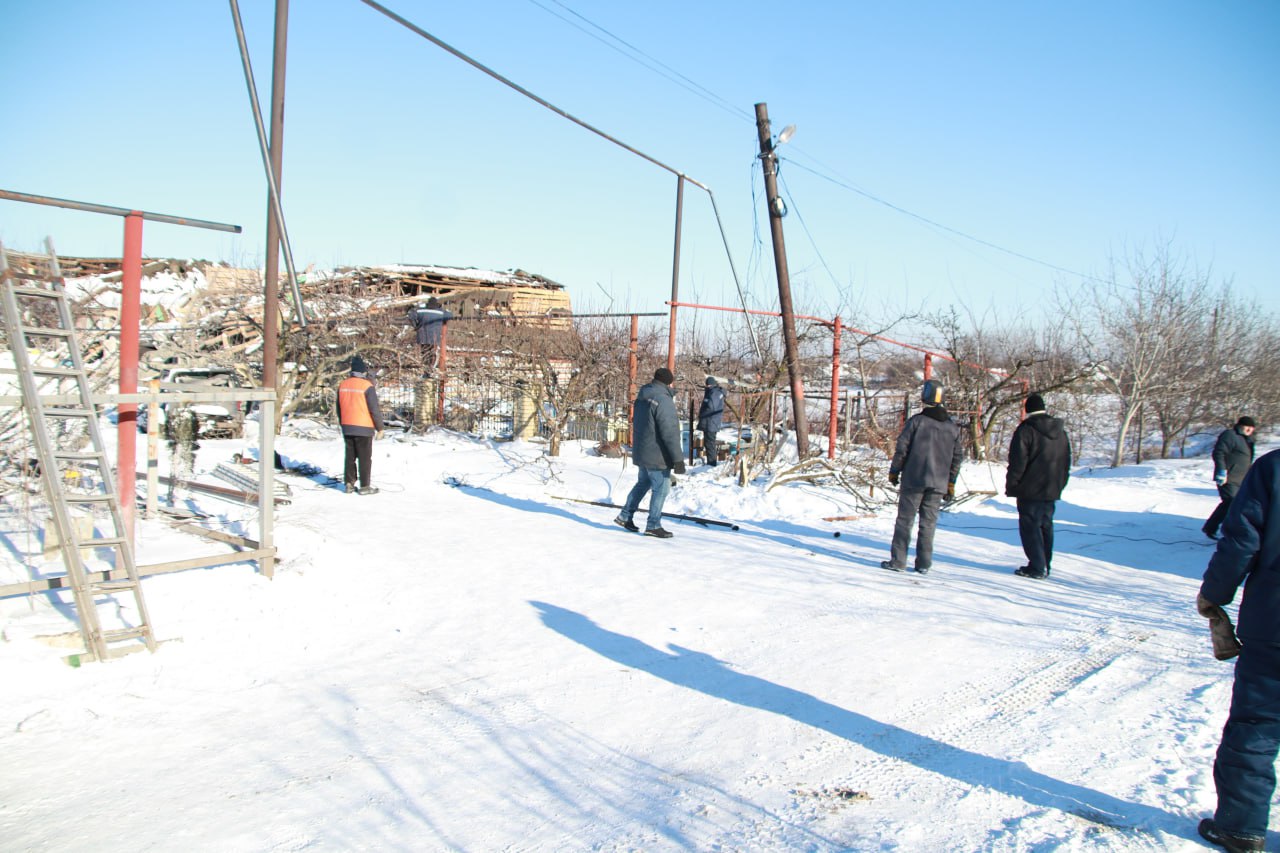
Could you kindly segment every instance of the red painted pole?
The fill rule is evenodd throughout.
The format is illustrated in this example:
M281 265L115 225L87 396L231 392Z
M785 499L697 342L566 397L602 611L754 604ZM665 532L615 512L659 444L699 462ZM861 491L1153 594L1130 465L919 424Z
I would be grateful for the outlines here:
M828 459L834 459L836 454L836 438L838 415L840 376L841 336L841 318L836 315L833 326L832 367L828 437Z
M931 380L933 370L932 357L932 353L925 353L924 358L923 376L926 381Z
M132 211L125 216L124 243L122 266L122 298L120 315L119 390L121 394L137 393L139 350L140 298L142 255L143 215L138 211ZM120 507L127 538L132 542L134 538L136 476L137 404L118 404L117 484Z

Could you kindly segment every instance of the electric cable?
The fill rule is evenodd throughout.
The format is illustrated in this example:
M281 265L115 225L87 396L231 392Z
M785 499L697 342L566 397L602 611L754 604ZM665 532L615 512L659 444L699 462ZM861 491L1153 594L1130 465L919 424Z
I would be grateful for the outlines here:
M606 36L616 44L591 32L536 0L528 0L534 5L586 34L647 69L656 73L735 117L753 122L751 114L704 87L685 75L581 14L558 0L550 1ZM622 45L627 51L621 49L616 45Z

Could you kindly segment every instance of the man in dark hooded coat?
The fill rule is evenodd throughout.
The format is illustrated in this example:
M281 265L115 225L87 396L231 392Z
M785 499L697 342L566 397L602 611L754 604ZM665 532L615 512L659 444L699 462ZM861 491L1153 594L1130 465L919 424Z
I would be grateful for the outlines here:
M662 508L669 492L672 473L684 474L685 470L678 419L673 399L674 374L664 366L655 371L653 381L641 388L634 402L632 429L632 459L638 471L637 483L630 492L615 523L631 532L638 532L639 528L632 522L640 501L647 492L650 496L645 535L663 539L671 538L673 534L661 526Z
M717 464L717 449L716 436L721 426L725 404L725 395L714 376L706 376L704 395L698 413L698 428L703 434L704 451L707 463L711 465Z
M1025 401L1025 418L1014 432L1009 450L1005 495L1016 498L1019 517L1019 535L1028 563L1014 571L1016 575L1033 578L1046 578L1050 575L1053 552L1055 505L1068 481L1071 461L1071 447L1062 419L1050 416L1041 394L1031 393Z

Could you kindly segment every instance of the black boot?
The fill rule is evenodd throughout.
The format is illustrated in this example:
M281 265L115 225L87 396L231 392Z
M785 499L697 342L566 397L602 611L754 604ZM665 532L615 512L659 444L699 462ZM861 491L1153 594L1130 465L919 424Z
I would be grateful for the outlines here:
M1230 853L1251 853L1264 850L1264 838L1253 836L1238 835L1221 830L1210 817L1201 821L1198 826L1198 831L1201 837L1213 844L1223 847Z

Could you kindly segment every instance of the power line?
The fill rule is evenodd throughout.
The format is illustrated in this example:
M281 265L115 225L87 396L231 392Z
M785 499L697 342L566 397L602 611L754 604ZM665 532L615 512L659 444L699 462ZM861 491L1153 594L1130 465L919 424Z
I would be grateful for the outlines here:
M734 106L727 100L600 25L558 0L549 0L590 27L607 36L607 40L551 9L538 0L529 0L529 2L609 47L649 70L654 72L736 117L749 121L754 121L748 111ZM624 46L626 50L621 49L618 45Z
M930 226L1014 257L1060 272L1086 279L1097 280L1095 277L1036 258L1007 248L931 219L904 208L852 184L807 166L789 158L787 162L837 186L859 195Z

